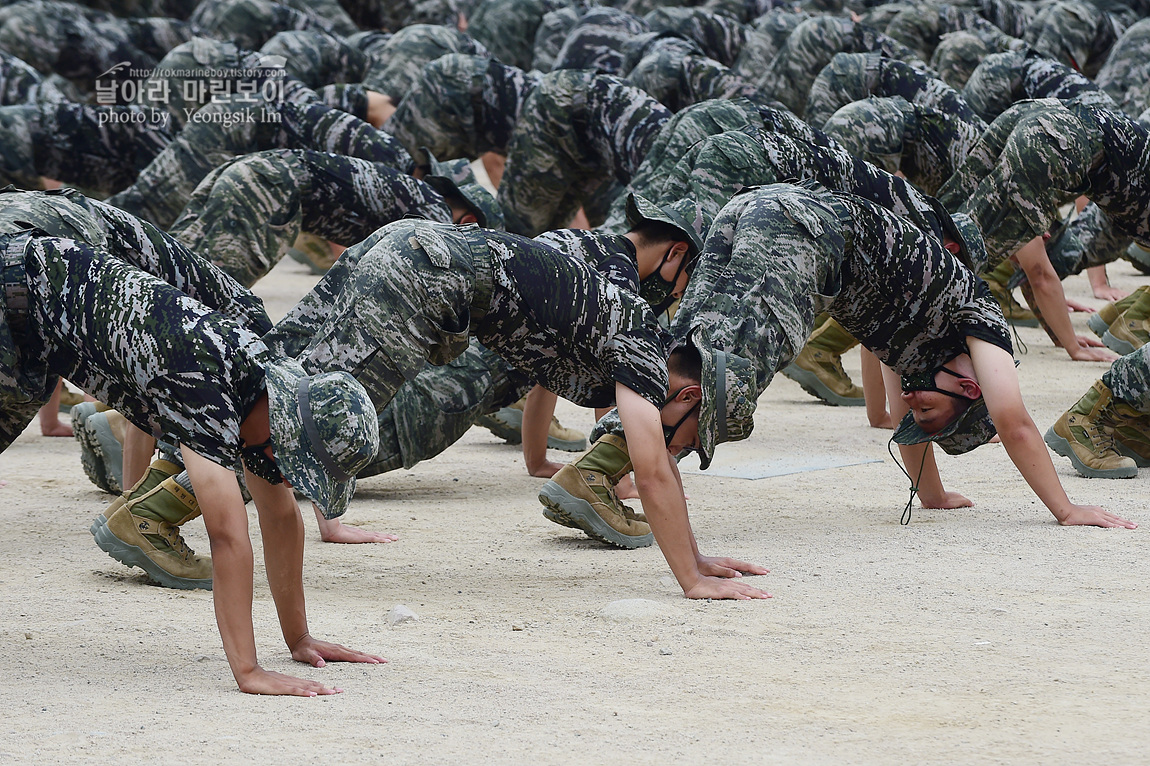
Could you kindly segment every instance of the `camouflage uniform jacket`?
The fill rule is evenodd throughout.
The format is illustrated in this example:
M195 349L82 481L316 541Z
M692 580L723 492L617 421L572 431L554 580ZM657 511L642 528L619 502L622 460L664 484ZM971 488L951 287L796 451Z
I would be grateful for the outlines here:
M1003 52L989 56L975 69L963 90L963 95L971 107L986 121L991 122L1015 102L1027 99L1056 98L1066 100L1073 99L1111 109L1117 108L1113 99L1094 82L1067 66L1031 50Z
M622 75L626 43L635 36L649 31L645 21L628 13L609 7L596 7L584 14L574 28L570 30L552 65L551 71L567 69L593 70L603 74Z

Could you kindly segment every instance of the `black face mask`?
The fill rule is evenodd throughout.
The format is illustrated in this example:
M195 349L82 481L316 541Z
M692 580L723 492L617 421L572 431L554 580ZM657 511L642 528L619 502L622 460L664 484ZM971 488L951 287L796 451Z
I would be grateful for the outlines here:
M244 466L255 475L273 485L284 483L284 478L276 463L266 452L266 448L272 445L270 438L262 444L242 446L240 450Z
M661 260L658 267L649 275L641 280L639 288L640 296L649 304L656 315L660 315L666 311L675 300L674 291L681 275L685 269L690 273L687 263L688 258L684 256L673 279L669 282L662 276L661 271L667 260L673 248L669 248Z
M665 446L668 450L678 430L688 418L698 410L702 402L695 405L683 415L683 416L674 426L662 425L665 442ZM673 401L685 387L682 387L667 398L660 409L661 410ZM683 452L693 451L693 448L689 448Z
M941 393L951 397L965 401L970 401L969 397L958 393L938 388L935 382L936 375L940 370L956 378L963 378L967 377L942 366L938 370L901 376L901 387L903 392L928 391Z

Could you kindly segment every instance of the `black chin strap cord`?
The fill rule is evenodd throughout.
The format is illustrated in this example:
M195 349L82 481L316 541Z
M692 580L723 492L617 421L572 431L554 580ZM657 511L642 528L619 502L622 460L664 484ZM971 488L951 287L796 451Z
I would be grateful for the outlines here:
M910 496L902 514L900 521L901 525L905 526L910 523L913 511L913 501L919 489L918 485L925 465L926 450L924 450L917 478L912 479L909 473L899 460L893 453L893 436L888 442L888 452L896 464L911 483L910 490ZM929 449L929 442L926 447Z

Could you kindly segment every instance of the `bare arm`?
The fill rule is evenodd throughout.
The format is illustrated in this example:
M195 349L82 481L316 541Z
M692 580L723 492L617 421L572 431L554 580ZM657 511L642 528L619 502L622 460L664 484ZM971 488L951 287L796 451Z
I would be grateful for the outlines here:
M1084 506L1071 503L1060 482L1044 443L1023 402L1012 358L1008 352L985 341L968 336L967 341L976 373L988 410L1010 458L1033 491L1062 525L1086 525L1135 528L1135 524L1108 512L1097 506Z
M627 387L617 383L616 397L645 514L662 552L687 598L723 598L744 599L769 597L763 591L737 581L705 574L703 570L711 568L711 560L700 555L690 524L680 478L664 443L658 408ZM763 568L727 559L729 569L756 574L767 573Z
M1060 279L1050 263L1042 238L1037 237L1022 247L1016 254L1019 264L1025 272L1045 322L1058 344L1064 348L1072 359L1079 361L1112 361L1118 357L1105 348L1087 347L1075 333L1071 324L1067 308L1066 298ZM1088 339L1089 344L1094 345L1093 339Z

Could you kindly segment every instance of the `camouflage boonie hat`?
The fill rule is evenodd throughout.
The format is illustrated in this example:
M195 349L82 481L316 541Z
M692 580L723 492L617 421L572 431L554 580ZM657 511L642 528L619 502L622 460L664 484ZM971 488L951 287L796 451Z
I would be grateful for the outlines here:
M481 228L504 230L504 217L500 206L495 197L477 181L469 161L464 158L443 162L438 162L427 147L421 147L428 159L430 171L422 180L443 195L457 195L463 197L477 218Z
M700 354L702 400L700 406L698 425L700 469L705 470L710 466L716 445L726 442L743 440L749 436L754 427L753 416L756 404L754 393L756 373L750 362L740 356L714 349L709 338L701 326L696 326L691 332L690 341Z
M965 245L965 250L973 270L977 274L982 273L988 266L988 256L981 230L972 218L967 213L952 213L950 217L963 241L958 243L960 247Z
M626 201L626 218L632 228L647 220L661 221L675 227L685 234L691 248L689 255L692 259L701 252L710 225L712 221L711 217L696 201L684 198L667 205L659 205L635 193L630 193Z
M268 364L265 370L273 451L277 465L293 487L313 500L328 519L344 514L354 491L356 474L376 456L379 447L378 424L374 405L362 385L346 372L331 372L308 376L299 363L292 359L281 359Z
M893 442L904 445L912 445L932 441L939 445L947 454L954 455L963 454L989 442L997 433L988 411L983 396L971 401L968 408L948 426L932 434L928 434L913 420L913 412L908 412L903 418L893 436Z

